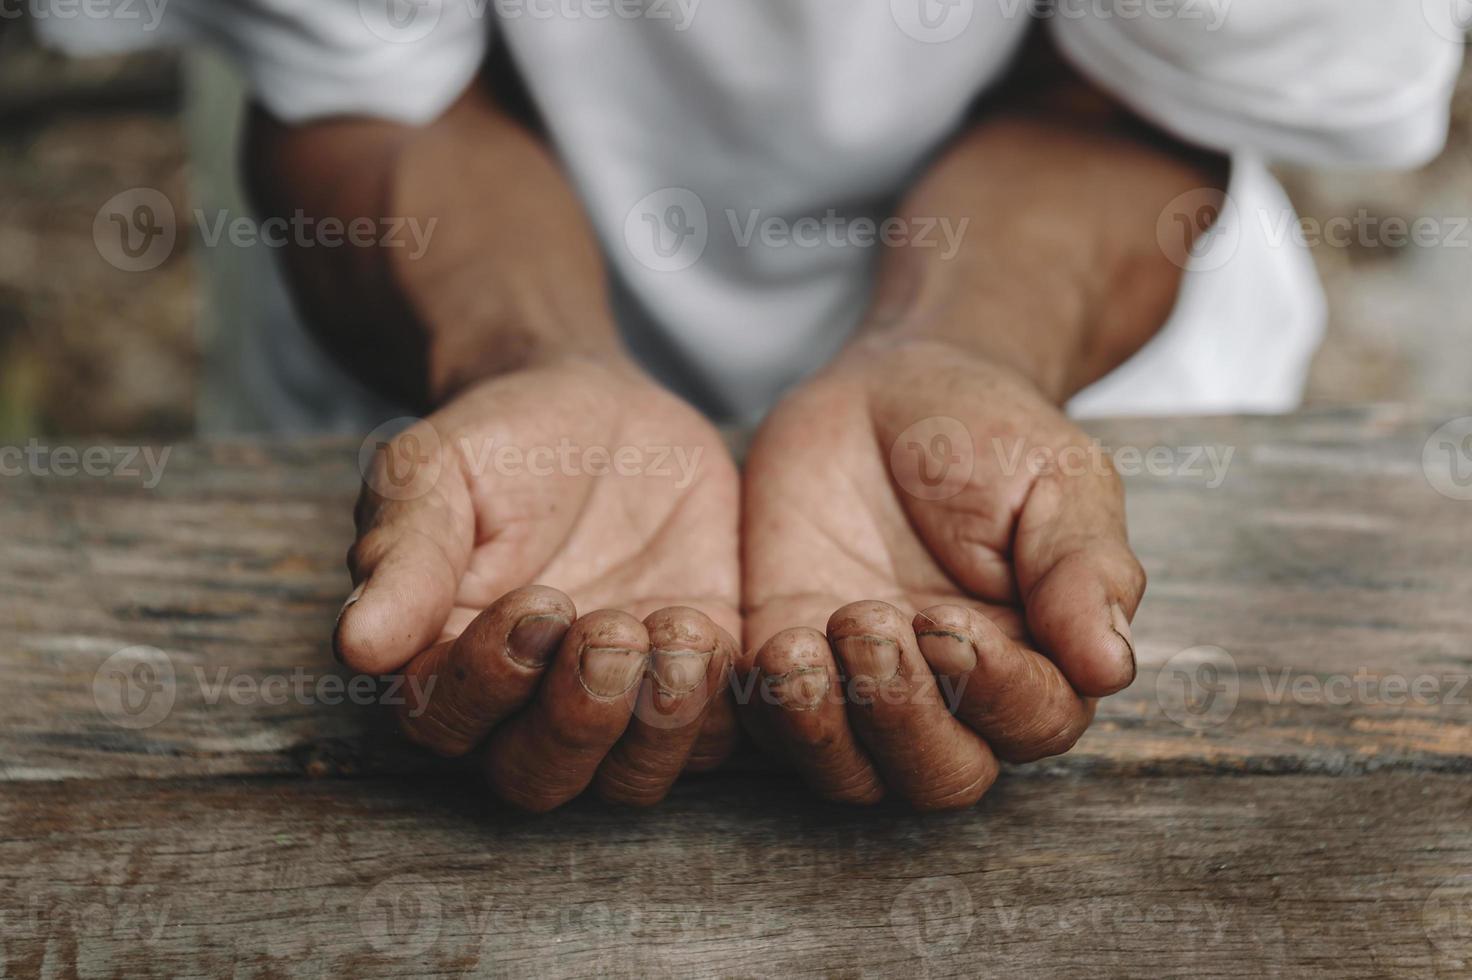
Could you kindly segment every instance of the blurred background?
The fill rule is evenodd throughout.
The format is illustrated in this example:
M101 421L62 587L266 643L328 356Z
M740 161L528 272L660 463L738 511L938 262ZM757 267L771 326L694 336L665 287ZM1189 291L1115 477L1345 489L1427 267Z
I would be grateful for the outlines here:
M190 120L233 109L226 68L203 53L138 55L77 61L39 47L19 6L0 18L0 440L59 434L143 434L163 438L189 434L195 425L203 337L217 314L203 296L200 250L182 241L162 266L145 276L116 269L101 258L93 242L93 220L102 204L120 191L140 186L160 189L182 214L201 190L189 167ZM1472 228L1457 229L1459 219L1472 218L1472 75L1469 70L1460 83L1451 146L1437 162L1414 174L1282 172L1302 216L1318 223L1346 217L1365 227L1431 216L1453 238L1438 247L1360 242L1316 245L1315 252L1331 300L1330 334L1314 365L1307 396L1310 405L1392 400L1423 403L1465 402L1472 391ZM232 153L230 146L203 145L195 153Z

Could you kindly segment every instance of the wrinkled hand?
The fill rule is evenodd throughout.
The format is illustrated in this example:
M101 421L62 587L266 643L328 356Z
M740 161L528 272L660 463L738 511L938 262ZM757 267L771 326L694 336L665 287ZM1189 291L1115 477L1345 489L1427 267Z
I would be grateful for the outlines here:
M335 642L340 657L354 669L375 673L403 671L412 682L399 718L411 739L448 756L481 751L486 775L498 795L534 811L558 806L594 783L605 799L642 805L659 800L684 768L714 766L731 750L737 731L726 681L738 634L737 473L716 431L693 410L628 365L570 361L495 378L470 389L375 452L356 514L359 535L348 557L356 588L339 619Z
M742 716L761 745L788 758L819 793L837 800L872 803L888 791L926 809L975 803L997 776L997 759L1024 761L1067 751L1092 720L1094 699L1128 686L1136 672L1128 625L1144 590L1144 574L1127 543L1122 490L1113 468L1081 432L1025 380L980 358L939 343L861 342L782 403L755 436L744 473L742 542L746 641L737 681L755 692Z

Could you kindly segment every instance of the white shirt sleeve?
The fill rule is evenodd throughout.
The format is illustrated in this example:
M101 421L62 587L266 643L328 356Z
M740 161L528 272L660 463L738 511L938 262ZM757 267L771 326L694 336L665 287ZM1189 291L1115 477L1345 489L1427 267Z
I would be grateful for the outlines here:
M37 19L41 39L74 54L96 54L195 41L217 44L242 71L255 96L278 118L290 122L343 114L367 115L420 124L437 116L464 90L480 66L488 44L490 5L479 0L105 0L105 7L94 0L85 15Z
M1185 140L1226 152L1251 152L1267 159L1314 165L1416 166L1434 157L1445 144L1451 98L1465 45L1450 16L1439 18L1441 8L1451 9L1452 0L1152 0L1077 4L1060 0L1050 24L1059 47L1077 68L1150 120Z

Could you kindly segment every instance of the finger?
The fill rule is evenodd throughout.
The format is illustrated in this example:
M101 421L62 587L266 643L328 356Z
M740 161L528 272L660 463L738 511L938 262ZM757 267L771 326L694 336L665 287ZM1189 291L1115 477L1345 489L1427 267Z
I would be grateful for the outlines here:
M912 622L920 652L935 674L943 697L951 706L957 719L978 733L999 757L1010 762L1027 762L1069 751L1093 719L1094 701L1080 698L1053 662L1018 645L980 610L950 604L934 606L919 613Z
M1113 470L1083 475L1045 475L1037 480L1021 512L1014 550L1016 570L1030 631L1040 651L1054 660L1080 695L1100 698L1129 686L1137 670L1129 625L1145 589L1145 573L1128 545L1122 489Z
M649 636L643 624L623 611L601 610L580 617L569 630L531 705L492 734L487 746L486 769L491 788L510 803L538 812L554 808L578 795L590 784L601 762L628 726L649 653Z
M576 616L573 602L561 592L544 586L528 586L506 594L477 616L455 640L439 643L413 659L405 670L407 695L399 713L400 726L411 740L443 755L460 756L481 742L497 724L529 702L546 667L556 653Z
M759 679L752 708L764 718L763 728L776 746L776 751L789 760L816 793L833 801L866 804L879 801L885 792L878 773L851 730L842 699L842 688L837 666L822 634L812 629L796 628L776 633L755 655L755 669Z
M828 623L828 640L848 680L846 690L849 720L888 787L921 809L963 808L977 802L999 774L997 760L978 734L954 719L941 699L932 671L919 652L910 618L883 601L853 602L835 612Z
M371 472L367 477L358 504L358 537L348 555L348 565L356 586L341 611L334 632L334 649L339 659L355 670L377 674L395 670L439 639L453 605L457 589L467 566L475 536L475 518L468 491L449 465L418 468L415 473L434 477L432 485L408 487L417 494L400 500L383 497L373 488L394 486ZM422 421L389 444L389 460L400 440L417 437ZM438 440L423 439L413 445L431 446L440 455Z
M628 727L598 768L595 784L600 796L610 802L641 806L653 805L664 798L686 764L711 704L723 694L734 641L705 615L689 607L670 607L654 612L643 621L650 643L649 668Z

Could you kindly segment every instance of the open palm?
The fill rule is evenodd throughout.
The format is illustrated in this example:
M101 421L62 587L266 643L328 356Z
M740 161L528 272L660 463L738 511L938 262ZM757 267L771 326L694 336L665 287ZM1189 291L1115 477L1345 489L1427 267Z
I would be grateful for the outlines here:
M730 743L729 716L716 694L739 629L736 540L738 487L736 472L716 431L692 409L624 364L573 361L486 381L379 447L374 445L358 510L359 537L348 559L358 588L338 624L337 649L355 669L438 678L439 689L404 715L410 736L445 753L461 755L490 736L487 757L493 785L527 806L554 805L585 787L597 771L605 794L635 802L666 787L691 756L721 752ZM649 740L662 741L657 777L646 785ZM625 757L614 745L633 747L611 776L601 760ZM584 752L558 755L554 743L563 736ZM558 687L564 659L573 697ZM692 744L702 725L709 737L703 750Z
M940 344L859 345L781 404L757 434L744 473L743 561L747 670L778 678L823 668L834 685L879 673L878 681L900 680L908 698L934 700L925 672L956 684L942 701L965 727L927 707L848 704L847 728L838 705L799 700L807 715L761 710L753 734L792 757L821 791L843 799L874 799L883 783L921 804L962 805L981 793L995 770L988 755L1028 759L1067 748L1089 722L1092 698L1117 691L1134 677L1127 625L1143 589L1143 575L1126 542L1121 487L1105 456L1029 383L1004 369Z

